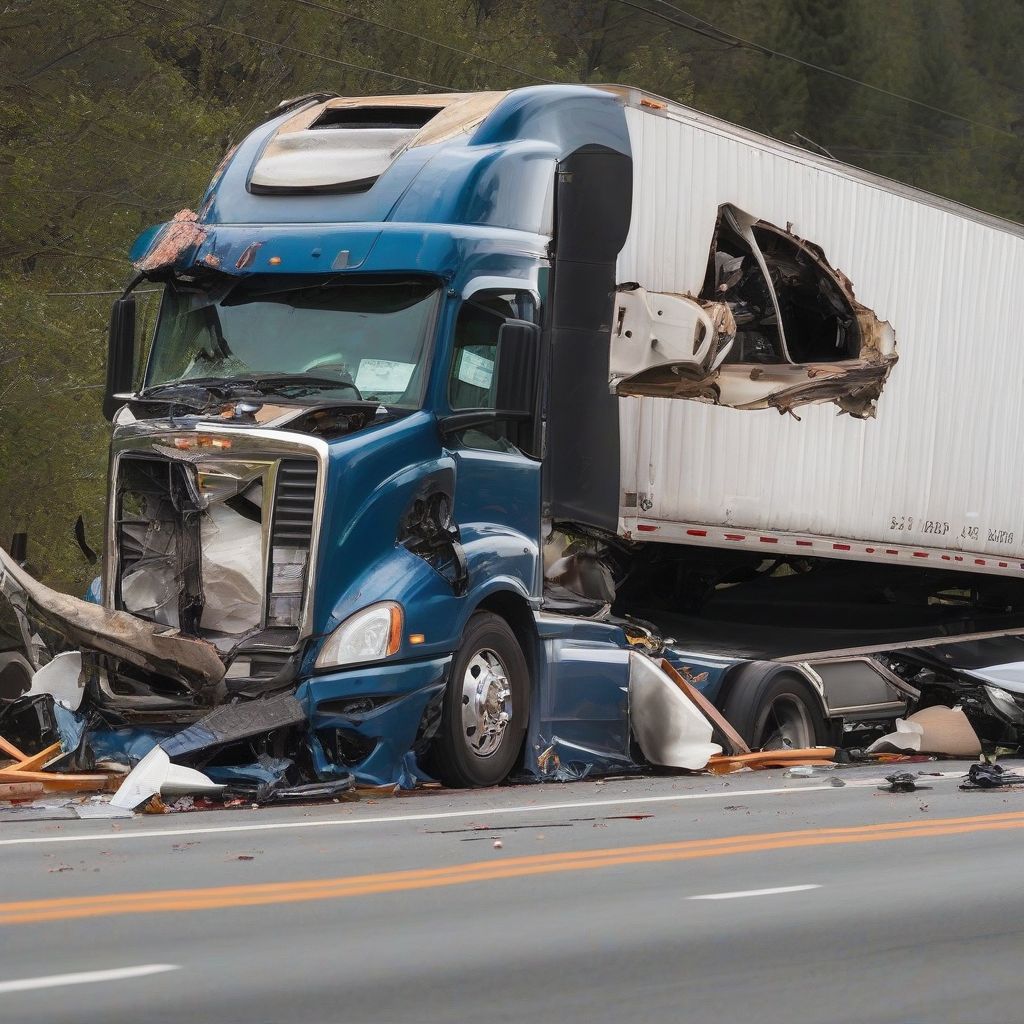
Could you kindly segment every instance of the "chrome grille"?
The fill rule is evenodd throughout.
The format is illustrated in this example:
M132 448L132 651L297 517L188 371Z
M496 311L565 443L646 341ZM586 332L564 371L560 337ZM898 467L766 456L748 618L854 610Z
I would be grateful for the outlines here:
M310 548L314 524L314 510L317 482L317 462L312 459L287 459L281 461L278 469L272 523L272 546Z

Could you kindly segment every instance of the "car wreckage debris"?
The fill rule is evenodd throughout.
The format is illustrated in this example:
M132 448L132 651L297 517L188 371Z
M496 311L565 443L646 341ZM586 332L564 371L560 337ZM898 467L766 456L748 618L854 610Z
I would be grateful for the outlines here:
M970 765L967 778L959 787L962 790L990 789L1005 788L1024 784L1024 775L1015 774L1006 772L1002 765L981 762Z
M921 784L919 776L909 772L898 772L885 777L889 786L879 786L879 790L895 793L909 793L933 788L931 786Z
M981 752L981 742L962 709L933 706L921 710L903 719L896 719L896 730L878 739L867 748L866 753L928 753L962 757L977 757Z
M36 670L26 693L0 702L0 762L0 801L10 801L0 819L124 816L138 810L173 811L350 798L376 793L341 763L325 756L303 691L228 698L194 719L199 706L143 724L105 709L87 683L95 655L72 650L59 652ZM785 778L813 778L833 772L839 762L924 759L933 756L978 756L982 743L961 707L929 706L896 721L896 730L859 753L830 746L753 750L700 689L702 678L660 656L665 646L649 636L623 655L629 686L621 704L625 741L618 752L562 735L536 735L526 763L531 780L572 781L601 775L643 772L647 768L719 775L770 768L785 768ZM143 622L145 642L167 653L186 643L193 685L208 688L223 670L223 663L208 644L198 656L195 642L165 630L157 637ZM0 561L0 585L16 605L51 599ZM999 788L1024 781L990 766L974 766L964 788ZM75 639L97 607L68 598L63 635ZM411 789L431 784L409 751L398 786ZM920 787L917 777L904 772L888 777L888 792L910 792ZM87 803L73 794L115 792Z

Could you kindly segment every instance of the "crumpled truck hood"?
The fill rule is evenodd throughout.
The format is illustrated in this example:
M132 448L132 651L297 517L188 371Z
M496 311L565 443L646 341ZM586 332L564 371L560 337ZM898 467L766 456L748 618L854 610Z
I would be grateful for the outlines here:
M65 638L72 645L111 656L158 675L184 683L206 704L218 701L226 666L211 643L200 639L183 636L178 630L144 620L126 612L113 610L55 591L31 577L0 548L0 600L8 601L20 618L29 612Z

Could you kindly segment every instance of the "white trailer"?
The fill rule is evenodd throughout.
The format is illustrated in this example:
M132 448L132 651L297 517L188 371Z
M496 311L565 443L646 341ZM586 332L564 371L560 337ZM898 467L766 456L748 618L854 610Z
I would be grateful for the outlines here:
M1016 489L1024 473L1019 394L1024 372L1024 338L1017 284L1024 279L1024 228L633 90L614 88L624 99L633 157L633 207L629 235L618 260L618 308L612 331L610 387L620 396L620 533L623 537L954 569L1024 575L1024 508Z

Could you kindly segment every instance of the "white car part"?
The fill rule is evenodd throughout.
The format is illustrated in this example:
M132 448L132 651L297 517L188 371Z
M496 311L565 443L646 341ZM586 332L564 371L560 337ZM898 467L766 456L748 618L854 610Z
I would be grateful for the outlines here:
M712 756L722 753L722 748L711 741L713 729L711 723L657 664L649 658L636 652L630 652L629 711L631 729L645 757L651 764L697 771L704 768Z
M78 651L59 653L33 675L30 688L25 695L29 697L49 693L59 704L72 711L78 710L83 698L84 688L81 677L82 657Z
M214 782L197 770L171 763L169 756L158 744L144 757L124 780L111 801L111 806L132 810L143 804L155 795L208 794L221 792L225 787Z

